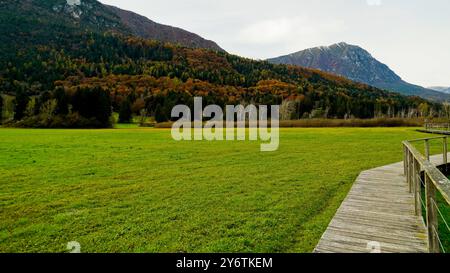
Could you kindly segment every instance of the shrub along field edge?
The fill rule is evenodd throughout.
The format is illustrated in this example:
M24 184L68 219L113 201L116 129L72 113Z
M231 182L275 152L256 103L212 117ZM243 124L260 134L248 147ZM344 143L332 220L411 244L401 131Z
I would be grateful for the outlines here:
M305 128L346 127L421 127L424 123L424 119L413 119L391 118L377 118L373 119L312 119L290 120L280 121L280 128ZM171 128L174 122L163 122L161 123L154 124L154 128ZM270 120L268 125L270 127Z

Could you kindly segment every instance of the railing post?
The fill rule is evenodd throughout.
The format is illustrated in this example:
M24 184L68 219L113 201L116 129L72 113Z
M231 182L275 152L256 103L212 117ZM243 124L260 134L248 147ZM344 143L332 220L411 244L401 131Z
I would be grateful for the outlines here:
M408 161L409 169L409 192L412 193L413 193L414 174L414 155L410 152L409 151L410 156L409 157L409 163Z
M405 151L405 158L404 162L405 166L405 171L406 181L408 184L409 180L409 152L407 148Z
M407 176L407 157L408 147L407 149L406 145L403 146L404 150L403 158L404 168L404 175Z
M444 137L443 142L443 164L445 164L445 170L447 171L448 155L448 146L447 137Z
M429 245L429 253L440 253L440 248L438 234L438 228L437 211L434 204L436 196L436 189L429 177L425 171L426 198L426 209L427 225Z
M421 190L420 173L421 175L420 165L418 161L416 160L414 160L414 182L413 180L414 186L415 208L416 216L422 216L422 211L421 194Z
M425 141L425 156L428 161L430 160L430 148L429 141L427 138Z

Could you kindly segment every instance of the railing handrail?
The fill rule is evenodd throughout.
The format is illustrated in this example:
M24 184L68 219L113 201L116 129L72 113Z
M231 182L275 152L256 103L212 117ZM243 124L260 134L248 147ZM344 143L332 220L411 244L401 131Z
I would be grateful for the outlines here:
M423 141L439 139L447 138L449 136L435 136L437 137L424 138L416 139L405 141L403 143L407 142L410 143L419 142Z
M410 142L415 142L422 140L418 138L417 140L405 141L403 143L410 151L411 153L419 163L423 171L430 175L430 179L443 197L446 201L449 206L450 204L450 180L433 164L425 158L425 156L420 153ZM447 137L435 137L433 138L423 139L422 141L426 140L430 140L442 138L443 139ZM444 164L448 164L445 161Z
M448 157L447 136L436 137L412 140L403 142L404 152L404 166L406 179L411 193L414 193L415 207L416 216L422 216L422 207L424 207L426 214L426 225L428 233L428 247L430 252L435 253L441 252L441 248L445 253L445 249L440 239L439 232L439 215L446 227L450 231L449 225L439 209L436 199L436 192L440 193L448 205L450 205L450 181L430 160L430 140L443 139L443 163L447 169ZM421 154L412 143L423 141L425 144L425 155ZM422 184L425 189L425 202L422 197Z
M450 131L450 122L440 122L442 123L435 122L437 123L429 122L425 122L424 127L426 130L433 129L447 129L445 130L440 130L443 131Z
M450 124L450 122L425 122L425 124L432 125L446 125Z

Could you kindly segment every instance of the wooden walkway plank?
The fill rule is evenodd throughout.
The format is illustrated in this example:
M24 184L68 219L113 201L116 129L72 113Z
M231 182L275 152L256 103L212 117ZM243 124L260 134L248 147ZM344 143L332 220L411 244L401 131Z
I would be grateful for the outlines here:
M371 244L379 245L381 253L419 253L428 252L428 236L423 218L415 215L415 208L414 195L409 190L404 173L404 167L403 162L397 163L362 172L356 180L348 195L335 215L314 251L316 253L367 253L373 250ZM442 155L431 157L431 162L437 165L442 163Z

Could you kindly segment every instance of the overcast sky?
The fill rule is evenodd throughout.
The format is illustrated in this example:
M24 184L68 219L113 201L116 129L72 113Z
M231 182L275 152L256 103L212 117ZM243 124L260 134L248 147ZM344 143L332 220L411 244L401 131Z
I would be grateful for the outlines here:
M230 53L257 59L263 59L291 53L315 46L328 45L342 41L360 46L368 50L376 58L385 63L406 81L424 86L450 86L450 0L444 0L276 0L152 0L148 1L138 0L101 0L101 2L139 13L157 22L179 27L198 34L207 39L213 40Z

